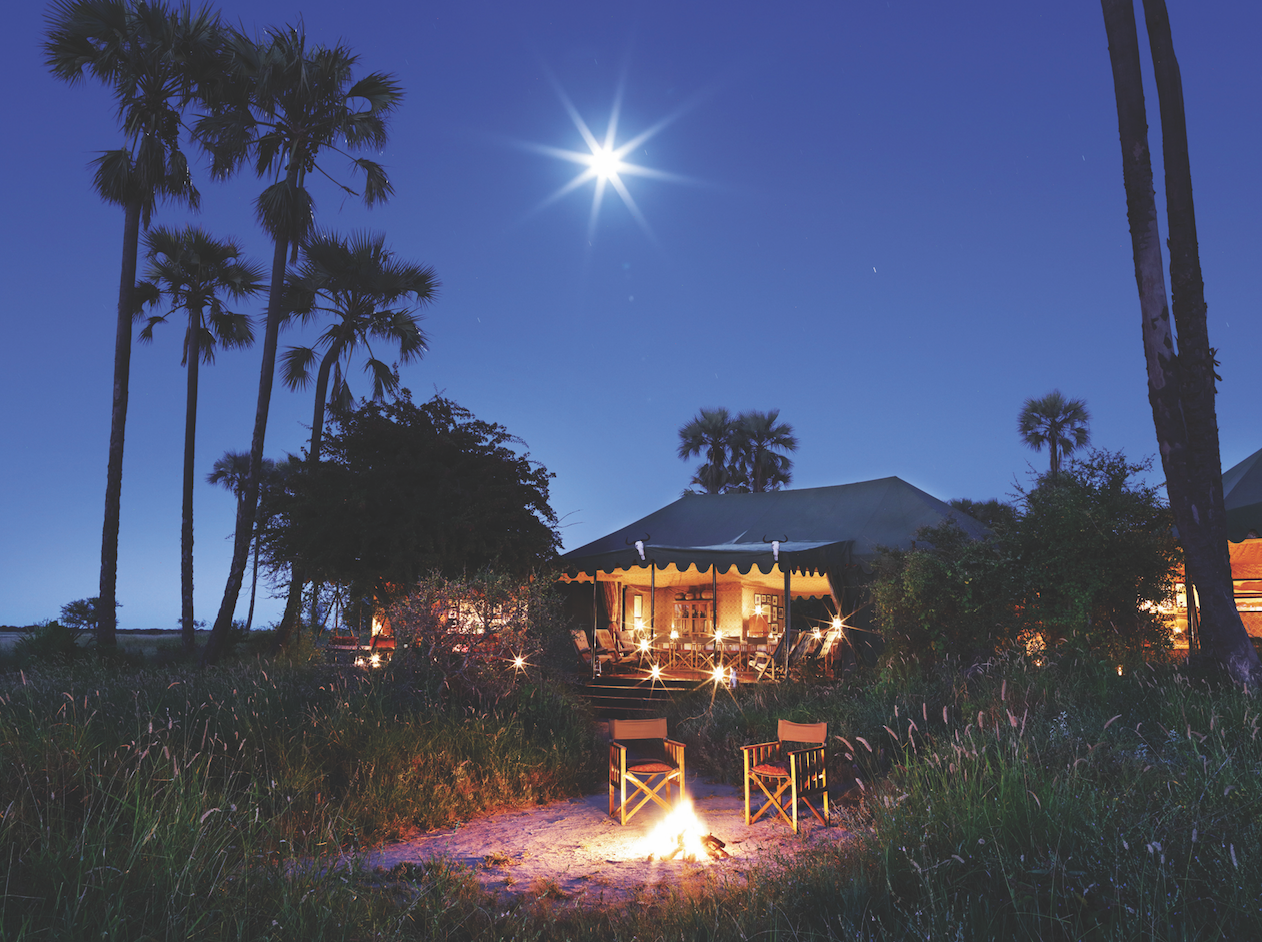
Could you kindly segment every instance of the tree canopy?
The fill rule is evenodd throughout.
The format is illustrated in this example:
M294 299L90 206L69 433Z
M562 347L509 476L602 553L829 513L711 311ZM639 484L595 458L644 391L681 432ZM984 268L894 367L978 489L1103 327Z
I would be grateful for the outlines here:
M273 567L300 566L314 579L345 584L382 596L393 596L434 572L453 578L491 566L503 573L525 576L554 558L559 544L556 516L549 504L550 471L513 447L524 444L500 425L479 420L468 410L439 395L418 406L405 388L392 400L362 403L357 410L337 413L320 462L306 462L290 476L277 498L276 511L262 538Z
M1016 508L991 501L993 537L971 541L953 521L920 531L917 548L891 552L881 562L874 597L887 643L894 651L918 658L949 654L973 659L1037 639L1050 649L1063 644L1113 658L1128 650L1151 651L1169 647L1169 630L1156 614L1156 607L1169 597L1180 556L1171 529L1172 515L1155 488L1136 479L1152 462L1131 463L1122 454L1095 449L1054 474L1043 474L1033 489L1020 494Z

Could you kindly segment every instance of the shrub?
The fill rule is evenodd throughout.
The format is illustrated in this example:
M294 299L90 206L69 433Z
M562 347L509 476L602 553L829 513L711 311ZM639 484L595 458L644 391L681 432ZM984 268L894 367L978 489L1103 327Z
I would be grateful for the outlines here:
M1021 494L1015 518L999 525L991 538L971 541L953 521L918 532L919 545L908 551L887 551L880 561L873 594L889 660L900 657L929 662L950 654L972 662L1036 638L1048 649L1061 644L1115 661L1134 651L1150 655L1169 649L1169 632L1155 610L1169 595L1179 558L1169 510L1153 486L1137 482L1134 476L1151 469L1151 462L1130 463L1123 454L1097 450L1059 472L1039 477L1035 488Z

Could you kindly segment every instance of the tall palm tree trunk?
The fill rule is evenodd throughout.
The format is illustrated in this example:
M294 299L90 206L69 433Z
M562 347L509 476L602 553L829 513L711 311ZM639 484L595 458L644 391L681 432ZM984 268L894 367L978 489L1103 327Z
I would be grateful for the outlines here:
M311 442L307 460L313 465L319 461L322 444L322 432L325 414L329 375L344 347L344 343L333 343L323 358L317 373ZM284 612L277 633L276 643L278 647L286 644L296 626L301 608L302 591L307 580L307 572L301 562L295 561L291 573L291 579ZM313 593L311 612L312 627L314 627L317 593Z
M203 664L212 664L218 661L224 651L242 584L250 547L253 541L262 465L264 442L274 376L280 324L284 315L282 298L289 245L289 239L278 235L275 241L256 413L247 477L238 504L234 537L234 549L223 599L203 655ZM290 166L290 183L296 180L298 168Z
M257 543L253 543L253 550L252 577L250 598L245 627L246 632L251 631L255 606L259 564Z
M1164 0L1144 0L1162 115L1163 150L1171 241L1171 272L1179 350L1176 355L1166 296L1133 0L1102 0L1117 102L1124 180L1141 312L1151 407L1172 509L1183 546L1188 577L1197 589L1202 611L1201 638L1209 653L1238 679L1247 681L1260 670L1258 659L1236 609L1227 548L1216 415L1212 351L1208 347L1203 291L1197 248L1181 83L1173 52Z
M181 631L184 650L191 653L195 648L195 630L193 600L193 482L195 462L195 442L200 353L200 328L201 312L190 309L188 335L186 347L187 367L186 419L185 426L181 544Z
M135 284L142 203L140 197L132 197L125 205L124 235L118 301L110 435L108 453L96 638L98 647L112 649L117 645L116 595L125 427L127 411Z

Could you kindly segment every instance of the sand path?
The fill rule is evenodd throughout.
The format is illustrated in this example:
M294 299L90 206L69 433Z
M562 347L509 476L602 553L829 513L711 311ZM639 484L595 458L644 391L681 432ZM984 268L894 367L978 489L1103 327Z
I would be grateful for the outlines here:
M834 814L834 826L825 828L802 808L806 819L798 836L772 812L750 827L743 821L743 791L737 787L689 779L687 793L706 831L725 842L730 858L714 861L649 858L646 838L667 813L654 804L641 811L624 827L608 815L608 796L603 793L487 816L455 827L421 834L405 841L383 846L365 856L366 866L390 869L401 863L419 863L444 858L469 867L483 886L508 902L526 896L565 899L577 905L614 905L746 880L756 866L781 864L825 845L845 842L851 835Z

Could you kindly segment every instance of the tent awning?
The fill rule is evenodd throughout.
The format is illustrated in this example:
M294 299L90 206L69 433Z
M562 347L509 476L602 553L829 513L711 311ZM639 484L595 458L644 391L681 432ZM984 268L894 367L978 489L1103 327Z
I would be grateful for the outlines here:
M569 577L653 566L707 571L716 564L724 572L734 565L742 575L756 567L764 576L775 568L836 574L853 564L870 565L880 547L908 548L921 527L936 525L953 516L968 534L977 538L989 533L983 525L896 476L853 484L752 494L689 495L600 539L562 555L561 570Z

